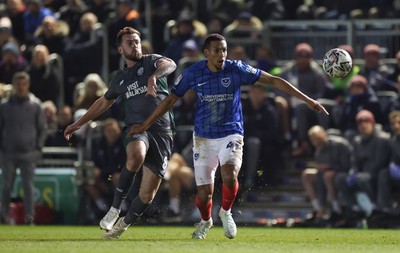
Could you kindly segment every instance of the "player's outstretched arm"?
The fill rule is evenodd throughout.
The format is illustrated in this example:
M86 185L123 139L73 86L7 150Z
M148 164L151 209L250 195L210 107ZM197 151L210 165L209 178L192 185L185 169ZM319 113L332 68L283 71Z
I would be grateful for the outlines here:
M325 108L317 101L309 97L302 92L286 80L282 78L277 76L271 75L264 71L262 71L260 77L258 81L264 84L268 84L286 93L296 97L300 99L305 102L308 106L309 108L322 113L329 114Z
M104 112L113 104L114 100L108 100L104 98L104 96L100 97L102 98L97 99L84 115L79 119L75 122L67 127L64 132L64 136L67 141L71 138L72 134L77 130L83 125L99 116Z
M145 131L159 118L167 112L172 108L179 98L178 96L172 93L164 99L157 107L153 112L142 124L134 125L128 133L128 136L144 132Z
M148 80L146 96L150 95L154 97L156 97L156 91L157 85L156 83L157 79L167 76L173 72L177 68L176 63L172 60L168 58L160 58L156 63L157 68L154 73L150 76Z

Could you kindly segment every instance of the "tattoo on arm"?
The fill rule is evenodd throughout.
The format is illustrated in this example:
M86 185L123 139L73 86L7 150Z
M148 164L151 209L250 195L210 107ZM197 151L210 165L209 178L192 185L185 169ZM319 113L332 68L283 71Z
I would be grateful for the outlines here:
M156 64L158 65L156 70L154 73L154 74L157 79L167 76L173 72L176 68L176 64L171 60L167 60L163 59L165 60L158 60L160 61Z

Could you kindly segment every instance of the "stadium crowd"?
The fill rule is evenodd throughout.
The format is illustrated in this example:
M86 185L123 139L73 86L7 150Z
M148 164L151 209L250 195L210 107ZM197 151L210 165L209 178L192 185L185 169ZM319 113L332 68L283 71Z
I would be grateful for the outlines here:
M230 43L228 59L245 61L260 69L285 78L309 96L320 101L331 112L328 118L307 110L306 105L275 90L256 85L244 90L242 100L246 133L243 167L239 179L246 190L283 184L283 169L288 159L306 158L312 161L302 175L302 181L314 211L309 224L319 226L323 217L328 216L332 226L351 226L354 215L374 220L394 216L399 199L400 175L399 145L400 127L400 51L397 47L394 55L385 55L381 44L363 44L363 55L355 55L352 45L336 45L346 50L355 58L362 59L362 64L354 65L351 73L343 79L329 78L323 71L318 60L314 58L312 45L303 42L288 50L293 50L293 59L282 65L273 55L274 49L262 46L250 49L242 45ZM127 25L143 33L143 53L159 53L174 60L178 66L176 73L168 77L170 85L183 69L202 58L202 38L209 33L228 33L233 37L245 40L255 37L263 27L263 22L270 20L339 20L369 18L400 18L400 0L340 1L308 0L229 0L209 1L195 5L196 1L151 0L151 28L145 22L145 1L113 0L0 0L0 96L5 101L10 98L14 74L24 72L30 76L30 94L41 102L47 130L46 146L70 146L62 134L64 128L91 106L93 102L104 94L111 75L123 65L114 40L119 30ZM100 218L110 205L110 197L125 157L119 139L124 112L113 105L99 120L100 131L93 140L91 155L95 171L94 178L85 188L93 203L92 207ZM195 94L188 93L174 107L177 130L175 142L176 163L171 164L169 208L165 213L165 221L180 220L183 192L193 193L192 173L187 168L193 168L191 148ZM338 144L347 146L349 159L341 165L333 158ZM382 63L382 58L396 58L396 64L388 65ZM71 141L77 146L85 136L84 132ZM5 138L0 137L1 152L7 152ZM3 204L1 221L6 223L7 211ZM0 131L3 136L3 117L0 121Z

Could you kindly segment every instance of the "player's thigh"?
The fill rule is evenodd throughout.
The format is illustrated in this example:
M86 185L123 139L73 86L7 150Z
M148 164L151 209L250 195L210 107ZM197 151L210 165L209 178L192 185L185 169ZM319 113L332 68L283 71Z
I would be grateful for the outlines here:
M194 166L196 185L205 185L214 183L215 173L217 168L219 164L218 157L218 148L216 140L212 139L203 138L198 136L193 136L193 154Z
M218 153L218 158L221 165L221 166L228 165L233 165L234 170L235 169L240 170L242 164L243 152L243 147L244 143L243 140L243 136L235 134L236 135L230 135L220 139L218 145L219 148Z

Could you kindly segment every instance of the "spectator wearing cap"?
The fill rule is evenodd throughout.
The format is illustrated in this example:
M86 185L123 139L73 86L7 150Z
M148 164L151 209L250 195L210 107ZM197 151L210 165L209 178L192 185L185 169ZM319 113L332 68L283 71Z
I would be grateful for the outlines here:
M54 13L49 9L43 6L42 0L28 0L27 3L27 8L24 14L24 23L25 37L26 35L25 42L29 44L27 45L33 44L34 40L34 33L38 27L42 24L43 19L47 16L54 16Z
M367 217L371 215L376 205L377 181L379 173L383 170L388 167L391 155L390 142L390 138L389 134L381 130L376 123L374 115L369 110L361 110L356 114L355 119L357 126L358 133L353 141L352 161L352 167L348 173L339 173L336 179L336 185L339 192L340 202L346 211L345 215L356 211L360 211Z
M201 39L195 36L195 28L193 23L194 21L192 15L187 13L183 13L177 20L176 29L176 33L168 43L164 52L165 56L170 58L176 62L178 62L182 56L183 48L184 43L189 40L194 40L198 45Z
M387 90L396 91L395 83L389 80L388 77L390 73L390 68L384 64L380 61L381 57L381 49L379 45L373 44L369 44L364 47L363 51L364 61L364 67L360 70L359 74L363 76L367 79L368 83L372 89L376 91L380 91Z
M12 25L12 32L15 37L20 44L23 44L25 41L25 36L24 19L24 15L26 8L25 3L21 0L7 0L6 3L6 8L9 19L10 18Z
M230 37L241 38L256 39L258 36L263 27L261 20L257 17L248 12L244 11L246 12L240 12L234 21L226 27L223 31L223 33L230 36Z
M201 59L201 55L200 52L199 47L196 41L192 39L191 39L184 42L183 45L181 57L177 65L177 69L175 73L175 76L179 76L182 72L185 69L194 63L195 63Z
M301 90L307 95L315 99L322 98L327 87L328 81L326 74L323 71L321 67L313 58L313 49L311 45L307 43L300 43L295 46L294 51L295 59L287 64L283 66L280 76L292 83L295 86ZM290 101L289 103L290 107L294 112L294 116L297 122L297 126L298 146L292 153L293 156L311 155L310 144L308 138L307 132L310 127L314 125L322 125L317 115L309 110L305 104L300 102L300 100L294 97L290 97L277 91L277 92Z
M378 98L373 90L368 89L368 82L366 78L360 75L355 75L350 81L348 88L348 95L342 104L338 105L338 107L340 110L339 128L347 139L351 141L357 132L357 122L355 121L355 117L359 111L363 110L368 110L373 114L375 119L377 119L378 123L382 123L382 115L380 106Z
M1 49L0 72L0 82L2 83L11 84L12 78L13 76L16 72L25 70L27 63L20 53L19 48L14 43L10 42L7 42Z
M107 22L108 26L108 39L110 47L110 71L118 70L118 67L120 62L121 56L118 52L116 42L115 44L115 39L118 33L122 28L127 27L131 27L139 31L142 35L142 40L145 39L143 32L143 28L144 28L141 14L134 8L130 0L118 0L115 18Z
M4 45L9 42L11 42L17 45L18 43L16 39L14 37L12 33L12 25L11 20L7 17L4 17L0 18L0 48Z

